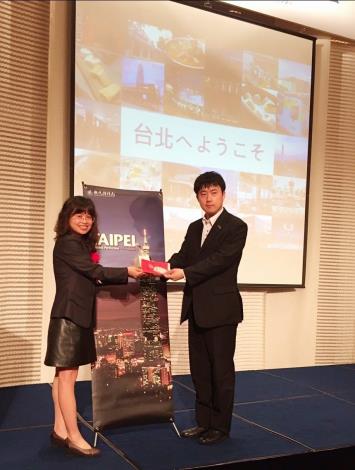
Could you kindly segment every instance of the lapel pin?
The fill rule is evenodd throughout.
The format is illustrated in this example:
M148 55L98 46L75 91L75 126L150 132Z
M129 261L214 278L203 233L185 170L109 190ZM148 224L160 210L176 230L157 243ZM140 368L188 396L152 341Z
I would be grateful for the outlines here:
M221 225L218 224L217 227L220 231L222 229Z

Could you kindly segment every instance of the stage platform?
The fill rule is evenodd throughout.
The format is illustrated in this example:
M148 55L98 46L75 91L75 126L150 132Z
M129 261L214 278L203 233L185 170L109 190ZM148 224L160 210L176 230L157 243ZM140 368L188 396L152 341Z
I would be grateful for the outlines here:
M215 446L204 447L193 440L179 439L171 424L145 425L106 430L98 439L98 446L103 452L98 459L85 459L71 455L65 450L51 447L49 437L52 427L52 411L50 386L46 384L0 388L0 468L15 470L98 469L102 470L121 469L163 470L208 468L227 469L300 469L308 465L313 468L330 469L355 469L355 364L345 365L238 372L236 376L236 392L231 435L229 439ZM190 376L174 376L175 425L181 430L194 424L194 393ZM93 443L90 382L78 382L77 387L78 405L83 433Z

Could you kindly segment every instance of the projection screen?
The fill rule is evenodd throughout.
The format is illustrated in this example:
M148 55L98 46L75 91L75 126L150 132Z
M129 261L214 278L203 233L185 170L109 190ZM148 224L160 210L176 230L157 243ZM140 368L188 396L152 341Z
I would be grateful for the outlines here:
M193 190L193 181L200 172L212 170L220 172L227 182L225 208L243 219L249 226L248 238L239 272L239 283L256 286L304 286L304 269L312 81L314 43L312 39L282 32L172 1L82 1L76 2L75 21L75 89L72 187L74 194L82 194L82 182L92 185L125 189L163 191L166 258L179 249L189 223L202 215Z

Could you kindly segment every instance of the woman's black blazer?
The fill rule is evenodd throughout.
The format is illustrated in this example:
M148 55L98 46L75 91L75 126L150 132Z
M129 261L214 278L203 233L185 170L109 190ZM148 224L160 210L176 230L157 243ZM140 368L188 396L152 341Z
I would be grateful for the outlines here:
M86 328L92 326L95 305L96 287L98 281L104 284L123 284L128 282L128 272L127 268L107 268L95 263L91 259L89 249L87 244L84 238L78 234L74 233L70 233L61 237L56 241L53 253L53 262L56 285L56 293L54 302L51 313L51 318L68 318L78 325Z

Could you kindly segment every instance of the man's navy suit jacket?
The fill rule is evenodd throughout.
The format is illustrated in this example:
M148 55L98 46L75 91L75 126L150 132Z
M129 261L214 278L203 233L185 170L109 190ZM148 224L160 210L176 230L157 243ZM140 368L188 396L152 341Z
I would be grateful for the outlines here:
M169 261L172 268L180 268L184 269L186 280L182 307L181 322L185 321L192 310L197 325L204 328L208 328L239 323L243 318L243 308L242 301L237 284L237 273L247 235L247 224L224 209L213 225L204 243L201 248L201 239L203 227L202 218L189 225L184 241L179 252L174 254Z

